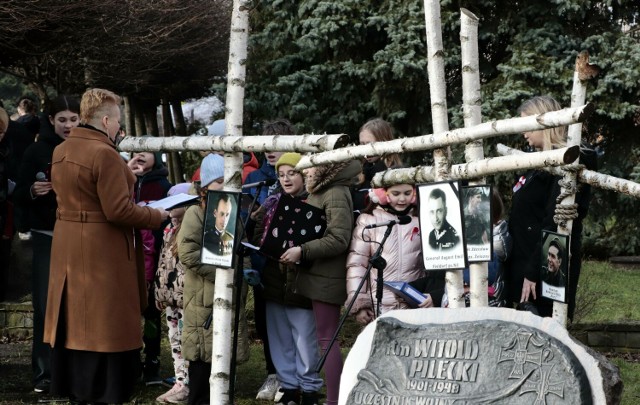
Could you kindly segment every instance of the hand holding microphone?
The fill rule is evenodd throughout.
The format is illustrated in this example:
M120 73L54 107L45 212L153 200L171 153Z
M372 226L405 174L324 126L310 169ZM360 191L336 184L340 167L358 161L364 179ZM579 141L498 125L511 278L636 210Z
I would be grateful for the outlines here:
M36 180L31 187L30 191L33 199L48 194L52 190L52 186L50 181L48 180L46 175L42 172L38 172L36 175Z

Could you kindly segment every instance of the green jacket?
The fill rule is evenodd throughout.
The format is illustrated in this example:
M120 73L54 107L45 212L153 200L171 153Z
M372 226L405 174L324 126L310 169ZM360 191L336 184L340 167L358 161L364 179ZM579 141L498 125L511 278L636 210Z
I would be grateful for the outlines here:
M199 205L193 205L186 212L177 238L179 258L185 268L183 301L184 299L184 313L182 339L182 355L188 361L199 360L211 363L212 357L212 340L213 324L206 331L202 326L212 312L213 307L214 287L216 268L211 265L203 265L200 261L203 233L204 211Z
M302 245L302 255L305 260L314 261L310 268L300 268L296 282L296 292L311 299L341 306L346 300L346 261L353 228L353 205L350 191L350 187L354 182L354 178L362 171L359 161L341 163L316 167L314 177L306 179L309 193L307 203L324 210L327 220L327 229L322 238L310 241Z

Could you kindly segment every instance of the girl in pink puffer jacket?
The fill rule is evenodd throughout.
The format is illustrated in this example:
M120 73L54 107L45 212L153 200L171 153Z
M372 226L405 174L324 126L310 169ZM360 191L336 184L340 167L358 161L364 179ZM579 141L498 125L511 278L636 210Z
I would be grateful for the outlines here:
M382 257L386 262L386 267L383 272L383 281L413 281L424 276L419 223L416 210L416 197L415 188L409 184L399 184L383 189L373 189L370 193L371 202L365 211L358 217L352 237L347 263L347 291L348 295L345 305L348 306L366 272L370 257L375 254L387 228L383 226L365 230L365 226L396 220L401 216L411 216L411 222L403 225L399 224L393 225L391 232L384 245ZM373 267L367 281L356 298L350 314L355 316L359 323L366 324L375 319L376 308L377 270ZM388 289L384 287L380 308L381 313L394 309L410 308L406 302ZM434 306L433 298L429 296L427 306Z

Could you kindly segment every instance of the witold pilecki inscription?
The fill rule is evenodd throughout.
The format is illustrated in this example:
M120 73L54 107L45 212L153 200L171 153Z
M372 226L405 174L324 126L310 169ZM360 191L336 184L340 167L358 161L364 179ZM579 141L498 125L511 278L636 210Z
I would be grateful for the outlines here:
M410 325L393 317L385 317L378 320L367 365L357 375L357 382L348 396L346 404L389 405L426 405L499 403L518 404L589 404L593 403L590 384L584 367L571 350L559 340L537 329L520 324L496 320L488 320L442 324Z

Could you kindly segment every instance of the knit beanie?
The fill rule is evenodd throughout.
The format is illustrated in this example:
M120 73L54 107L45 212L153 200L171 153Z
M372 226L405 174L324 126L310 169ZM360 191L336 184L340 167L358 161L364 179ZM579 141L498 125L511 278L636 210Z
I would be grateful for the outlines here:
M220 119L213 122L211 125L207 126L207 132L209 136L225 136L226 124L224 119Z
M168 190L167 195L167 196L171 196L183 193L187 194L191 185L191 183L183 182L185 183L180 183L173 186Z
M301 154L292 152L288 152L290 153L284 153L277 161L275 166L276 172L278 171L280 166L283 165L288 165L295 168L295 167L301 159Z
M208 154L203 160L201 164L200 171L201 188L207 187L210 183L219 178L224 176L224 158L217 154Z

